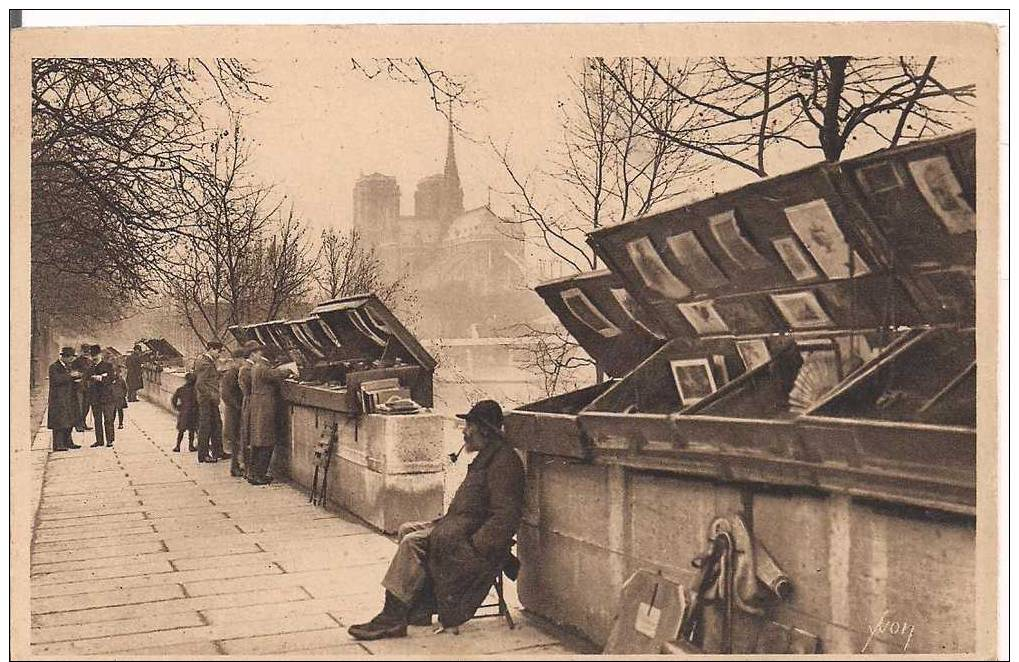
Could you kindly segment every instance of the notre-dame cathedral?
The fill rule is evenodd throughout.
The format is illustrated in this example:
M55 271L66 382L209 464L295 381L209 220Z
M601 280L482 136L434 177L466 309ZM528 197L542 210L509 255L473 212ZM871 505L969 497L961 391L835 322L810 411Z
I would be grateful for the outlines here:
M395 177L375 172L358 178L353 191L353 226L367 245L373 246L386 265L389 276L406 275L410 285L420 296L422 316L419 332L422 337L464 338L515 335L514 326L531 320L544 313L537 296L530 290L524 237L517 228L504 222L486 205L465 209L461 182L456 161L453 129L450 125L443 173L429 175L418 182L414 195L414 215L400 215L400 187Z

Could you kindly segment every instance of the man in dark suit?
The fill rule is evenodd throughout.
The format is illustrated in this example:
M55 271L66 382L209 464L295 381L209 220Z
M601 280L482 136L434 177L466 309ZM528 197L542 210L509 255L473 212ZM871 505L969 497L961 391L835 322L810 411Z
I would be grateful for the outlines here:
M115 439L115 428L116 402L113 391L113 384L116 379L114 367L105 357L99 345L92 345L90 350L94 364L89 377L87 398L91 404L96 441L91 447L113 446Z
M198 442L198 462L214 462L232 457L229 453L223 452L222 435L222 421L220 413L220 376L217 363L224 350L224 345L217 341L210 341L207 346L207 350L195 359L194 370L196 378L195 386L199 417Z
M79 419L80 413L78 395L81 373L71 367L75 354L73 347L62 347L58 360L49 366L48 375L48 394L47 427L52 430L54 451L64 451L81 447L72 442L71 431Z
M86 343L81 345L81 350L77 357L71 362L70 367L81 374L81 379L77 385L76 398L78 409L78 415L75 421L75 429L80 432L93 429L85 424L90 407L88 399L88 386L90 382L90 376L94 363L91 357L91 345Z
M133 402L137 401L137 392L143 388L142 369L142 355L139 347L135 345L131 353L127 356L125 362L126 368L127 402Z

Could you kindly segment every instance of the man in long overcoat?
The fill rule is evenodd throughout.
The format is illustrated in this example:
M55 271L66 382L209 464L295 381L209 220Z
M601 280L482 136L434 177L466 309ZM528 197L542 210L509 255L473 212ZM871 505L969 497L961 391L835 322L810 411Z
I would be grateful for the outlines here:
M281 382L293 374L289 369L273 367L272 361L278 358L279 352L271 347L264 346L251 352L253 362L250 372L250 394L247 399L248 403L248 440L250 447L250 459L247 469L247 479L250 484L265 485L272 481L268 473L273 451L279 435L282 416L280 386Z
M142 369L142 355L139 347L136 345L130 354L125 358L127 392L127 401L132 402L137 401L137 392L143 388Z
M485 598L509 556L511 543L520 523L524 494L524 474L521 460L502 436L502 410L495 401L487 400L478 403L466 414L457 416L467 420L463 435L466 449L477 454L444 516L432 522L406 524L400 528L400 543L382 584L386 590L383 611L368 623L351 626L348 631L354 638L366 640L405 636L408 624L430 624L432 610L436 611L442 626L452 628L469 620Z
M75 423L75 429L80 432L93 429L85 424L91 405L88 399L88 390L91 372L94 367L94 361L91 354L92 344L86 343L81 345L81 351L71 363L71 368L82 375L76 393L76 398L78 405L78 417Z
M81 373L70 367L75 355L73 347L62 347L59 359L48 367L48 394L47 427L52 430L54 451L64 451L81 447L72 441L71 431L79 420L80 412L78 396Z
M113 366L104 355L99 345L92 345L91 349L94 365L88 377L87 397L92 409L95 436L96 442L91 446L96 447L106 446L111 448L114 444L115 433L116 401L113 390L113 384L116 378L115 370Z
M238 445L239 457L235 454L231 466L231 473L233 476L235 466L239 472L237 475L242 477L247 475L247 471L250 461L250 408L251 372L254 362L252 358L252 352L262 347L261 343L249 339L243 346L245 357L239 364L237 379L239 389L241 393L241 409L238 434Z
M206 351L195 359L194 371L196 378L195 386L199 417L197 462L213 462L231 457L229 453L224 453L222 439L222 420L220 412L220 375L218 370L217 361L224 348L223 344L217 341L208 342Z
M238 380L239 368L245 357L246 352L242 348L234 351L230 362L220 379L220 395L223 405L223 440L224 446L230 449L232 457L230 472L232 476L240 476L239 439L239 433L241 425L241 412L243 400L243 394L240 388Z

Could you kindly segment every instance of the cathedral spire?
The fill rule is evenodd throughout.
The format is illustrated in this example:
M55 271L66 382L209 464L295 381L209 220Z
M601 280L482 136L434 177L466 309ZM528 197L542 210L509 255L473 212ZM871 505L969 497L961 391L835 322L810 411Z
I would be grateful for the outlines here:
M449 112L449 121L446 158L443 177L443 191L439 207L439 218L447 222L464 213L463 198L463 192L456 162L454 142L454 127L452 115L452 103L450 103Z
M454 138L454 128L452 116L452 104L450 104L448 134L446 159L445 161L444 174L447 184L452 190L460 187L460 181L455 157Z

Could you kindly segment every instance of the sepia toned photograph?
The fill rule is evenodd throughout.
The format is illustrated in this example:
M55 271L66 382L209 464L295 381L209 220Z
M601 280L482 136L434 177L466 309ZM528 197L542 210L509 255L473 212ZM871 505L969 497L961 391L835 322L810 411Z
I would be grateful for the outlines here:
M197 9L148 27L40 27L10 13L11 659L556 658L650 655L1008 658L998 643L1000 477L999 449L1008 444L998 383L999 201L999 26L976 22L853 22L835 11L814 22L796 12L742 23L739 11L684 21L682 13L446 12L425 18L342 11L331 25L316 13L285 12L294 24L262 24L225 10L230 25L206 25Z
M670 364L681 404L685 406L698 402L711 395L716 389L716 382L708 359L691 359L687 360L671 360Z

